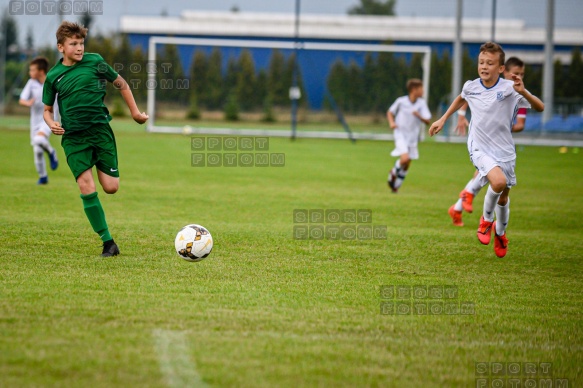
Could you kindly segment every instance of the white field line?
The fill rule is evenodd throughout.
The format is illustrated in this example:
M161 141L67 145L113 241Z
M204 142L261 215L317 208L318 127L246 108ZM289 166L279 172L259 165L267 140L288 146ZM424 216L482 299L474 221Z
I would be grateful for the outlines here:
M182 331L178 331L155 329L152 334L161 371L169 388L188 387L209 387L202 380L196 369L196 365L191 359L186 333Z

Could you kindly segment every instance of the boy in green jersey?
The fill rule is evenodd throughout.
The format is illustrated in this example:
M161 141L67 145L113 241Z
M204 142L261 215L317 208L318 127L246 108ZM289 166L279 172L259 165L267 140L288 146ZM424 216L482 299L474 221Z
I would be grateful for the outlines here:
M78 184L85 212L90 223L103 242L103 257L119 255L119 250L108 229L103 209L97 195L92 168L96 166L98 179L104 191L109 194L117 192L119 185L118 159L114 134L109 124L111 117L104 103L106 81L112 82L122 95L135 121L140 124L146 123L149 116L139 111L127 82L110 67L98 53L84 53L84 40L87 34L87 29L76 23L64 21L59 27L56 33L58 50L63 54L63 58L48 72L43 89L44 120L55 135L63 135L61 143L64 149L68 164ZM53 107L57 93L62 124L54 121Z

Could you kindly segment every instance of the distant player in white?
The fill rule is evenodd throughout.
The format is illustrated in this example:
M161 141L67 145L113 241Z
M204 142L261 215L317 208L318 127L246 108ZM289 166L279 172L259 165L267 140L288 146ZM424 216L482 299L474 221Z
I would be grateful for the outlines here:
M515 166L515 147L511 132L512 124L518 110L522 107L533 108L538 111L544 111L544 103L525 89L521 76L512 74L512 81L503 79L499 76L504 70L505 53L499 44L488 42L481 46L478 61L479 78L465 83L461 93L454 101L442 117L431 125L428 133L432 136L441 131L447 119L467 102L472 112L467 143L471 161L479 172L480 180L490 182L484 201L483 212L477 232L477 237L482 244L489 245L491 238L491 229L495 230L494 252L499 257L505 257L508 247L508 240L505 233L509 218L509 192L511 187L516 185ZM494 213L497 219L494 223Z
M473 199L487 182L481 180L477 169L473 176L460 193L457 202L449 208L448 212L455 226L463 226L462 215L462 211L472 213L473 209ZM512 79L512 73L524 78L525 69L523 61L516 57L510 57L505 61L504 78L510 80ZM527 110L526 108L519 108L516 115L516 119L512 127L512 133L523 131L525 125ZM468 104L466 102L462 108L458 112L458 123L456 128L456 132L462 135L466 135L466 129L468 125L465 115Z
M19 103L24 106L30 107L30 128L31 144L33 148L35 165L39 176L38 184L43 185L48 183L48 178L44 153L48 153L51 169L54 170L58 167L58 161L56 152L49 142L49 138L51 131L43 119L44 105L42 101L43 90L43 86L48 69L48 62L45 58L39 57L30 62L29 69L29 79L21 93Z
M392 191L396 193L401 186L407 174L412 160L419 159L418 144L421 123L430 124L431 114L426 102L423 98L423 84L421 80L417 79L411 79L407 81L407 87L408 95L397 98L395 102L391 105L387 113L387 117L390 127L394 130L395 148L390 155L394 157L400 157L396 161L394 166L389 173L387 182Z

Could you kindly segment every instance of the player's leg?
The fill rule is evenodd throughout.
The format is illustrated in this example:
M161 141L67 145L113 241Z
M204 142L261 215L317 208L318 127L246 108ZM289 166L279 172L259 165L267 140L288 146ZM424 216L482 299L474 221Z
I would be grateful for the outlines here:
M395 130L394 135L395 149L391 152L391 156L398 158L389 173L387 182L393 193L397 193L398 189L395 185L398 176L401 172L403 167L401 164L401 155L408 152L407 142L403 135L399 130Z
M37 184L43 185L48 183L48 179L46 167L46 163L44 157L44 153L43 149L39 146L33 145L34 162L39 178Z
M107 257L119 254L119 250L110 233L103 208L98 197L96 190L92 172L92 168L83 172L77 179L78 184L81 192L81 197L86 215L95 233L98 234L103 243L103 249L102 256Z
M474 173L473 178L469 180L464 189L460 192L459 199L455 206L456 209L459 210L463 209L467 212L472 213L473 211L473 200L475 196L483 186L482 180L478 173L477 169Z
M113 194L119 189L119 176L117 152L115 138L112 130L108 123L95 128L95 133L96 139L94 144L97 156L97 160L95 164L97 171L99 182L106 193ZM102 256L114 256L119 254L119 249L113 239L106 241L104 239L104 246Z
M98 169L97 172L99 181L104 191L108 194L113 194L117 192L119 188L119 177L114 177L105 173Z
M406 153L401 154L398 160L399 168L396 172L396 177L394 181L394 187L397 191L400 188L408 172L411 162L411 158L408 152L404 152Z
M509 204L510 206L509 194L510 188L506 188L502 193L495 208L496 220L493 225L493 228L495 233L494 248L495 254L499 257L503 257L506 255L508 247L508 240L506 234L506 230L509 220L510 211Z
M473 195L469 202L469 209L467 206L467 195L470 193L467 193L467 188L473 181L477 175L477 169L472 179L471 178L464 190L461 191L456 202L448 209L448 213L452 219L453 225L458 226L465 226L462 219L462 215L463 209L471 213L473 210L471 206L471 200L473 200Z
M506 233L506 229L509 221L510 209L510 200L509 196L510 188L516 185L517 182L515 172L515 161L513 161L502 163L501 167L507 179L507 186L502 193L499 199L495 210L496 216L496 221L493 226L495 233L495 239L494 248L495 254L499 257L503 257L506 255L508 248L508 239Z
M103 242L111 240L112 238L109 232L103 209L98 197L94 180L92 168L86 170L78 176L77 181L81 194L80 196L83 202L85 212L89 221L92 226L94 231L98 234Z
M96 192L96 188L92 172L92 168L89 168L81 173L76 179L81 195L89 195Z
M485 182L482 182L479 178L477 179L478 174L477 170L474 175L474 178L466 188L466 189L472 193L473 193L474 197L476 196L485 185Z
M51 169L55 171L58 166L58 162L56 150L52 147L49 141L50 131L48 127L44 126L35 132L34 136L32 138L32 142L33 146L37 146L47 153L49 157Z
M400 156L399 161L401 167L397 174L395 184L396 189L400 188L403 182L406 177L411 165L412 160L416 160L419 158L418 143L417 136L413 139L407 139L406 148L405 152L402 152Z
M480 219L480 223L477 232L477 237L482 244L487 245L490 243L492 226L494 218L494 209L502 192L507 187L506 177L499 163L495 161L492 157L478 150L470 150L470 157L482 180L486 179L490 184L484 200L483 213Z
M491 234L494 218L494 211L497 203L503 191L506 187L506 178L501 168L496 165L488 171L487 178L490 183L484 199L483 212L477 232L477 236L480 242L485 245L488 245L491 239Z
M453 224L456 226L464 226L463 222L462 217L463 210L470 213L473 212L473 206L472 206L474 195L468 188L472 185L475 180L480 180L481 178L476 170L473 176L466 185L464 189L460 193L457 201L448 209L448 213L452 219Z
M93 139L89 139L78 135L70 135L63 138L62 144L66 155L68 164L72 172L76 179L81 195L84 211L95 233L98 234L104 245L104 250L101 256L113 256L109 252L110 246L115 244L108 228L103 208L98 197L92 171L97 159L92 143Z
M117 192L119 188L119 173L118 164L117 149L114 135L109 125L104 125L95 132L98 134L98 144L96 145L97 159L96 165L97 169L99 182L106 193L113 194Z
M99 199L93 176L92 169L90 168L79 175L77 181L81 194L80 196L83 202L84 210L88 219L94 230L100 237L104 243L112 239L106 220L104 211Z

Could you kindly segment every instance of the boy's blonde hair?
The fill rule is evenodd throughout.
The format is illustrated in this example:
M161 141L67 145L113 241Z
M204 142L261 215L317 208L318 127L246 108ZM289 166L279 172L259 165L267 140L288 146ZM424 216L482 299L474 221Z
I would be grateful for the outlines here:
M77 23L67 21L63 21L59 27L56 33L57 43L59 44L63 44L67 38L72 38L85 39L87 35L88 29L82 25Z
M410 92L415 89L423 86L423 84L422 80L415 78L411 79L409 79L406 84L407 91Z
M501 66L505 64L505 53L501 46L498 44L494 42L487 42L483 44L482 44L480 48L480 53L484 52L493 53L498 53L499 55L499 65Z

